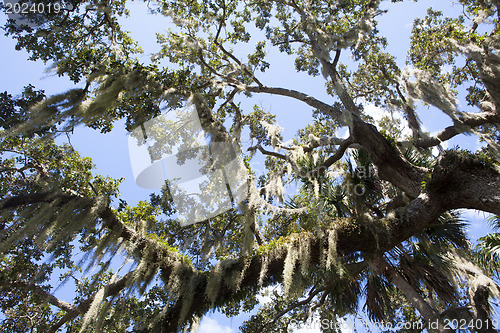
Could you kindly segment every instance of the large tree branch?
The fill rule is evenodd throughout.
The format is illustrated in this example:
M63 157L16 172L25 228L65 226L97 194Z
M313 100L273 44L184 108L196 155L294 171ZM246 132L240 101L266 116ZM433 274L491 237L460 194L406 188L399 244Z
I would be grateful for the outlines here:
M245 86L244 89L246 91L256 93L264 93L294 98L307 104L331 116L340 122L342 122L342 113L339 109L321 101L313 97L301 92L290 89L287 89L278 87L256 86Z
M444 156L436 167L426 190L413 200L405 208L401 208L392 216L380 221L380 225L375 222L368 223L354 222L339 229L337 239L337 254L343 255L360 251L364 253L381 253L385 252L419 232L423 231L434 224L442 213L450 209L463 208L469 208L481 210L496 214L500 214L500 174L495 168L476 161L449 153ZM246 293L255 292L260 287L259 283L260 275L265 259L265 255L255 255L245 269L245 262L239 261L224 266L222 276L231 276L240 272L244 273L238 290L226 285L221 285L220 292L213 304L204 297L209 275L197 273L198 284L194 291L196 301L189 306L188 313L200 315L212 308L219 306L232 299L237 299ZM269 261L264 280L264 285L276 283L281 281L287 252L284 246L279 249L275 249L275 254ZM180 325L179 318L183 302L181 297L169 310L159 324L163 332L176 332ZM314 235L309 235L310 248L310 265L319 265L321 255L328 240ZM448 182L455 177L463 186ZM475 183L482 185L470 186ZM462 196L467 199L461 201Z
M97 293L83 301L77 306L72 305L73 309L71 311L67 311L67 314L65 315L49 329L48 333L54 333L67 322L74 319L79 315L84 314L89 310L95 298ZM104 298L117 295L128 286L128 284L131 279L133 272L129 272L117 280L106 285L104 292Z
M367 149L373 162L379 169L379 174L382 179L390 182L402 189L411 197L416 197L420 192L420 185L423 179L423 175L427 170L413 166L403 158L397 148L393 146L388 140L379 133L375 126L361 120L357 115L357 111L351 117L351 122L350 127L353 143L358 143ZM341 111L308 95L292 90L282 88L262 87L245 87L248 92L260 92L291 97L302 101L309 105L314 107L327 114L332 115L337 119L343 119ZM340 89L338 93L342 93L345 101L348 105L355 106L353 101L344 89ZM342 85L340 81L336 84Z
M0 201L0 210L16 208L20 206L33 204L38 203L44 203L51 202L57 198L62 205L72 200L76 199L88 201L88 203L94 202L94 198L89 198L81 197L70 194L63 193L54 191L45 191L43 192L33 193L29 193L21 195L13 196L6 198Z
M479 113L465 113L458 119L463 123L460 126L454 125L447 127L435 136L431 137L423 138L416 140L412 142L415 147L423 148L436 146L454 137L455 136L464 132L464 125L468 127L473 128L483 125L488 124L500 124L500 114L491 112L483 112Z
M386 138L382 136L374 126L363 121L360 117L360 111L352 98L349 94L336 68L336 61L331 63L313 33L305 31L309 38L310 45L314 54L319 60L324 70L328 75L332 81L332 87L349 114L343 114L339 111L336 119L341 120L349 125L353 141L362 145L368 151L373 162L379 169L379 175L382 179L390 182L403 190L410 196L416 198L420 192L420 184L423 179L423 175L426 170L414 166L404 159L400 153ZM307 23L307 15L293 0L290 4L301 16L304 23ZM375 2L370 2L369 6L376 5ZM319 109L327 114L324 107Z
M308 297L302 300L294 302L284 309L276 314L276 315L270 323L262 323L261 328L265 328L267 325L276 323L279 319L280 318L292 310L301 306L305 305L309 303L320 293L326 290L326 287L322 287L320 288L315 288L311 289L308 295Z
M0 289L11 288L16 288L28 290L33 292L47 302L54 306L67 312L72 312L76 310L75 306L61 300L56 297L49 292L41 286L34 283L23 281L16 281L8 282L2 281L4 282L0 282Z
M368 152L373 162L379 169L379 175L382 179L390 182L403 190L411 197L416 197L420 192L419 188L425 170L414 166L404 159L398 150L384 137L379 132L376 127L360 119L360 111L347 91L334 65L322 56L321 49L318 43L312 38L311 43L314 52L329 75L332 81L334 89L344 106L350 114L346 119L350 119L349 125L352 137L355 143L361 144Z
M354 117L351 127L351 135L354 141L362 145L368 152L373 163L377 166L379 177L384 180L388 181L395 185L407 193L411 197L416 198L419 194L423 176L427 170L413 165L406 161L399 151L394 145L378 132L376 127L363 121L358 117Z
M343 141L339 146L339 147L334 154L330 156L319 166L307 173L306 178L313 177L315 177L322 174L332 165L338 161L343 157L346 150L354 143L351 137L349 137Z
M434 168L431 179L427 184L427 191L437 197L446 210L459 209L474 209L491 213L496 215L500 215L500 181L499 166L485 159L466 153L447 151Z
M109 206L106 206L99 211L98 215L102 220L107 228L116 233L124 240L135 244L134 248L134 252L142 254L145 249L152 251L159 257L164 258L168 258L181 260L180 255L171 251L150 238L141 236L135 231L127 226L120 220ZM57 199L59 205L63 205L73 200L78 200L81 204L82 209L90 208L104 198L94 197L87 197L55 191L44 191L44 192L24 194L7 198L0 201L0 210L11 209L18 208L22 206L40 203L47 203L52 202Z
M408 125L412 131L414 139L418 139L420 135L421 131L419 120L417 115L414 109L408 102L406 98L402 92L400 88L400 84L397 80L393 80L397 93L404 104L404 110L407 116ZM387 73L384 67L380 68L386 79L391 80L391 77Z
M14 281L10 282L0 282L0 288L16 288L25 289L33 292L47 302L56 307L67 312L60 320L49 329L49 333L54 333L67 322L75 318L81 314L85 314L89 309L96 295L95 294L91 297L81 302L78 306L62 301L43 288L43 287L36 284L24 281ZM130 272L116 281L109 284L105 287L105 298L111 296L119 294L126 286L131 276Z
M159 265L162 273L162 277L169 278L173 270L174 263L183 261L181 256L150 238L141 236L132 229L127 226L120 220L109 206L100 210L98 214L106 227L117 234L119 237L133 245L132 252L139 257L144 256L148 256L148 260L154 265ZM56 199L58 204L61 206L73 200L80 200L82 209L88 209L94 206L101 198L89 197L85 197L63 193L55 191L45 191L47 192L34 193L16 196L4 199L0 203L0 210L20 208L27 205L54 202ZM59 307L68 313L62 318L51 328L50 332L55 332L68 321L74 319L79 315L87 312L95 298L95 294L91 297L81 302L77 307L60 303L59 306L53 303L59 303L48 294L43 295L48 302ZM105 288L104 298L118 294L130 284L132 271L117 280L109 284ZM44 289L29 286L31 289L41 293Z
M370 222L352 221L348 224L339 226L337 233L337 253L342 256L360 251L364 253L383 253L415 234L424 230L434 224L442 213L450 209L467 208L475 209L500 215L500 175L495 166L468 155L463 156L455 152L449 152L441 158L421 194L407 205L396 210L393 216ZM193 277L196 283L192 291L196 300L185 309L188 319L193 315L201 315L210 309L258 290L263 285L269 285L281 281L287 252L287 246L278 246L270 257L266 257L266 253L256 255L244 261L225 261L222 268L221 276L234 276L242 273L239 289L231 285L228 280L223 280L215 300L209 300L206 296L206 288L212 273L192 270ZM125 239L136 244L136 249L150 248L148 259L151 263L159 265L162 271L162 277L166 282L174 273L170 263L165 259L164 255L171 257L171 253L151 240L139 236L119 220L109 207L99 213L106 226L120 235ZM158 325L165 332L175 332L183 323L179 322L183 303L183 295L169 309ZM324 236L309 234L307 240L310 244L310 265L320 266L320 257L328 243ZM19 198L4 199L0 204L1 208L21 206L28 203L45 202L48 197L46 193L41 195L31 194L25 195L23 199ZM261 272L267 260L267 270L264 274L261 286Z

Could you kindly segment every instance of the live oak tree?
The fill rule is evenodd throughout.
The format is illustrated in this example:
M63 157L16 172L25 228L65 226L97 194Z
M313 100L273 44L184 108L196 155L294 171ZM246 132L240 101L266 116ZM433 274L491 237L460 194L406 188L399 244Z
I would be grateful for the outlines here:
M439 332L450 331L445 319L465 319L470 331L494 332L489 300L498 295L499 234L486 235L475 250L464 232L468 222L460 218L460 208L490 213L497 226L500 213L499 127L500 123L500 3L496 0L458 0L462 14L454 17L429 8L426 17L414 21L406 68L399 67L393 55L386 52L387 40L377 29L377 22L400 1L344 0L146 1L152 14L170 17L172 30L157 37L160 49L147 64L138 60L141 48L119 24L118 17L128 15L124 1L60 1L62 12L27 13L24 20L8 20L4 31L18 42L16 48L28 50L31 59L53 63L53 69L75 83L75 87L53 97L29 84L17 98L6 92L0 95L1 140L1 236L0 305L3 311L2 330L12 332L100 331L105 332L172 332L193 328L203 315L214 308L230 316L257 308L251 318L240 328L244 332L285 332L309 318L336 320L363 311L370 320L396 323L423 320ZM180 226L169 186L132 207L119 197L119 181L93 174L91 159L80 156L70 145L56 145L54 137L84 125L106 133L122 118L128 132L161 114L190 104L195 106L202 125L212 139L235 144L249 172L247 199L220 215L192 225ZM273 114L252 102L263 95L280 96L308 106L313 118L286 142ZM293 69L327 83L321 98L291 89L288 81L276 86L267 84L262 73L276 66L277 52L296 61ZM427 134L418 114L423 106L444 112L451 124L435 135ZM442 144L459 135L481 140L483 147L471 152L456 148L444 150ZM55 297L58 280L75 282L75 295L72 304ZM251 160L265 158L266 173L257 176ZM379 107L385 116L377 121L366 112L368 105ZM270 291L271 301L261 306L255 295L264 290ZM100 268L92 275L82 273L81 265ZM114 262L129 259L133 264L119 270Z

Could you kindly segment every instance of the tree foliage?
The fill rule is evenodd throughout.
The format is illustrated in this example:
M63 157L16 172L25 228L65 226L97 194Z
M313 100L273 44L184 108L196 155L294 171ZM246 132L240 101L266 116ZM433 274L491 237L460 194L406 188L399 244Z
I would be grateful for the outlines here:
M500 3L495 0L458 0L463 12L455 17L429 8L427 15L414 21L406 65L403 69L387 50L388 41L377 29L378 22L401 1L355 0L202 0L146 1L151 14L169 17L172 29L157 36L159 51L147 62L140 62L141 48L119 24L119 18L129 15L125 1L61 0L61 13L27 14L28 25L10 19L3 28L32 59L50 62L57 74L68 77L76 87L51 97L29 84L17 98L7 92L0 94L1 157L0 164L0 306L3 312L2 330L12 332L86 332L174 332L192 328L207 311L217 309L230 316L256 309L241 328L242 332L286 332L310 317L334 323L363 311L372 321L439 323L429 329L447 333L446 319L466 319L476 332L496 332L492 324L490 300L499 294L498 278L499 234L484 235L477 248L472 248L460 210L471 209L490 213L497 228L500 214L499 128L500 122ZM118 180L94 174L92 161L65 145L56 144L55 138L84 126L106 133L123 118L127 132L144 125L147 121L188 104L195 106L202 125L213 141L235 144L248 172L248 192L245 199L230 210L196 224L183 226L179 221L169 185L132 207L120 197ZM256 102L261 95L278 96L306 105L313 118L295 133L282 132L276 115ZM290 81L270 86L262 77L285 57L293 59L294 71L326 83L320 98L290 88ZM434 135L427 132L418 114L426 107L445 114L451 125ZM442 144L459 135L468 135L484 143L477 151L443 148ZM54 297L59 281L74 283L75 297L70 304ZM255 295L267 291L272 301L260 305ZM251 161L264 160L265 172L258 174ZM385 116L377 120L367 111L375 105ZM118 270L116 260L125 262Z

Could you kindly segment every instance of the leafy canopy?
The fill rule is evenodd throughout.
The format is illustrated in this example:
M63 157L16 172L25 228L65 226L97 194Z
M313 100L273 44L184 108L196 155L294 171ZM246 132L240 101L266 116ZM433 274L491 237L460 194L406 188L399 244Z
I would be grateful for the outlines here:
M330 321L321 331L330 333L341 318L363 312L372 321L438 323L428 329L446 333L445 319L467 319L473 332L494 332L489 299L498 296L498 233L486 234L473 249L459 209L474 209L492 214L494 223L500 215L499 135L500 113L499 2L495 0L459 0L460 15L429 9L426 16L414 21L405 68L387 51L388 39L378 31L378 22L402 0L287 0L143 1L150 14L169 18L168 30L157 34L158 51L146 62L141 47L119 23L130 14L126 1L60 0L62 12L27 13L28 26L11 18L2 29L34 60L42 60L76 85L63 93L50 96L30 84L16 97L10 92L0 93L1 158L0 163L0 306L4 315L0 328L10 332L87 332L173 332L194 328L205 313L214 308L230 316L256 309L240 329L244 332L286 332L311 318ZM179 222L173 190L166 182L161 191L131 206L119 195L120 180L94 175L92 160L79 155L70 144L59 145L54 138L86 126L105 133L122 119L128 132L161 115L188 105L195 106L201 125L213 142L231 143L246 167L248 189L243 200L217 216L185 227ZM302 127L294 134L278 126L280 119L292 117L289 109L268 110L258 102L262 95L277 101L291 100L306 107L311 117L295 120ZM425 112L443 112L451 124L435 134L426 133ZM323 91L298 91L286 79L294 74L324 83ZM451 138L464 137L484 143L475 152L444 148ZM167 151L191 138L174 134L154 147ZM56 297L60 282L73 285L74 298L68 303ZM281 77L270 79L269 72L282 65L292 64ZM270 302L260 305L256 295L267 292ZM49 0L30 1L47 5ZM373 108L383 115L376 118Z

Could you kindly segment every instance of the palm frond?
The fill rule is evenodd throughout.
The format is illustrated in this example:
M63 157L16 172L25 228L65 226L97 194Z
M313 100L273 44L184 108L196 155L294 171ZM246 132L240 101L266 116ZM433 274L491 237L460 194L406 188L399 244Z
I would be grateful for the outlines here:
M457 296L456 292L454 288L447 277L442 270L428 264L415 261L414 260L412 269L416 272L416 276L430 289L434 290L440 298L447 302L452 303L456 300Z
M500 260L500 233L493 233L478 239L478 248L484 255L487 259L492 260Z
M434 245L447 247L451 246L457 248L469 248L470 246L466 234L467 222L459 217L457 213L453 212L446 212L439 217L436 223L424 231Z
M408 147L403 151L403 155L406 159L409 162L414 165L424 167L430 168L433 164L434 163L430 155L426 154L424 151L417 149L413 147Z
M356 163L356 165L361 166L367 166L371 164L372 162L367 150L365 149L357 149L353 151L352 155Z
M500 231L500 215L493 215L489 217L487 219L490 225L493 229L498 230Z
M350 210L346 203L347 194L345 189L339 185L329 186L322 188L321 198L326 208L330 211L336 211L336 217L345 217L351 214Z
M365 288L366 298L365 304L363 309L366 309L369 318L374 321L382 321L386 319L385 316L388 311L387 310L391 308L391 301L387 291L392 287L386 280L378 276L370 276L367 280Z

